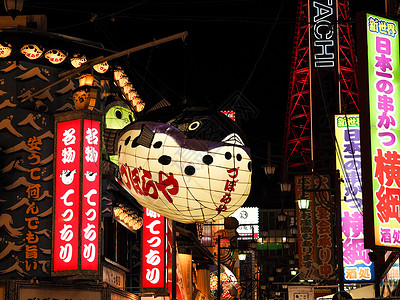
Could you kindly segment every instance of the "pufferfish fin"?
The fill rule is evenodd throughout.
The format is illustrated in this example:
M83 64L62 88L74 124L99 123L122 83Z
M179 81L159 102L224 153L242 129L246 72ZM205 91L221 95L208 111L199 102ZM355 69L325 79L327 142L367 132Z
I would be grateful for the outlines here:
M105 129L103 133L103 138L105 147L107 154L111 155L115 155L118 153L116 149L117 142L118 138L118 134L120 130L116 129Z
M242 140L238 134L234 133L232 133L225 137L222 141L223 142L230 144L242 146L244 146L244 144Z
M143 123L141 130L141 131L137 139L137 144L141 145L147 148L150 148L155 134L151 129L144 124Z

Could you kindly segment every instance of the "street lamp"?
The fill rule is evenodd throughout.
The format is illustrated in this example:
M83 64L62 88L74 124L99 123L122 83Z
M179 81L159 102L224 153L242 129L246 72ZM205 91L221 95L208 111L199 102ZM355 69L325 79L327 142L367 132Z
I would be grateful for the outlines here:
M305 211L309 208L310 202L311 200L306 198L305 193L307 191L314 191L319 189L312 190L310 189L305 190L305 179L303 175L302 178L302 192L300 196L300 199L296 200L297 203L299 208L301 211ZM319 182L319 187L320 185L320 180Z
M289 231L292 236L296 236L297 234L297 226L294 224L290 226Z
M268 142L267 147L267 164L263 166L265 174L266 174L268 178L271 178L275 173L276 169L276 165L272 163L271 158L271 146L270 142Z
M279 213L277 217L278 221L278 222L283 223L286 221L287 217L286 213L284 213L283 208L280 213Z
M306 211L309 207L310 203L311 200L309 199L305 199L307 198L303 197L297 200L296 201L300 210L302 211Z
M291 190L292 184L289 182L285 180L286 181L281 182L280 185L281 191L285 193L289 193Z
M7 13L10 14L13 19L14 21L16 17L16 16L20 14L22 10L24 2L23 0L4 0L4 6Z
M241 261L245 261L246 259L246 253L241 253L239 254L238 255L238 259Z

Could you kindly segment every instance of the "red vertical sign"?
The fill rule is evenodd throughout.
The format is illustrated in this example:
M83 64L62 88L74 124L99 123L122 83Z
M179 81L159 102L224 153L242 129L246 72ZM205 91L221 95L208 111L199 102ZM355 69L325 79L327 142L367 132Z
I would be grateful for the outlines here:
M81 218L82 222L82 227L81 270L98 270L99 234L99 219L100 207L99 203L100 199L99 194L100 185L99 164L101 152L100 149L100 122L86 119L84 121L83 138L83 145L82 184L82 214Z
M61 122L57 124L57 138L55 182L56 186L54 214L54 262L54 271L74 270L78 270L79 224L79 207L80 159L80 138L81 134L80 129L81 120L72 120L74 121Z
M165 229L165 218L159 214L149 209L145 208L145 212L143 216L143 235L142 278L142 288L164 288L166 280L165 275L165 238L166 234Z

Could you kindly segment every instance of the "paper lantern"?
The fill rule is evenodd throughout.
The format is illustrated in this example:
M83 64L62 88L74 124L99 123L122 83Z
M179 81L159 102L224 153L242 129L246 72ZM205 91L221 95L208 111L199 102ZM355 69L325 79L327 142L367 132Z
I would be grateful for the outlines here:
M78 78L79 86L79 87L88 86L93 86L94 79L93 75L89 74L83 74Z
M71 65L75 68L77 68L81 66L83 64L87 62L87 59L85 55L79 56L81 55L76 54L69 60L71 61Z
M128 76L124 75L119 79L118 78L117 83L120 88L122 88L127 84L129 83L129 79Z
M138 102L139 101L137 92L134 89L130 91L126 96L129 101L130 101L133 106L135 106Z
M139 112L143 111L144 107L145 107L145 103L139 99L139 102L136 104L135 109L138 113ZM135 102L137 101L132 101Z
M4 43L2 44L0 44L0 58L5 58L9 56L10 56L12 50L12 46L10 44Z
M94 65L93 68L95 71L102 74L108 71L109 67L109 65L107 61L105 62L104 62Z
M67 57L67 53L64 53L63 51L56 49L52 49L48 51L44 55L46 59L48 59L51 63L55 64L59 64L63 62L66 58Z
M124 86L123 87L123 93L126 95L130 93L130 92L134 90L132 83L129 83Z
M238 209L246 200L250 191L251 181L251 163L249 150L245 145L234 122L220 113L212 113L204 109L192 108L185 111L167 122L142 121L131 124L119 133L118 140L116 147L122 182L128 190L140 204L153 210L166 217L183 223L204 222L209 222L228 217Z
M43 52L37 45L31 44L27 44L22 47L20 51L26 57L31 60L34 60L41 57L43 53Z
M119 67L115 69L114 72L114 79L117 83L125 74L124 71L120 68Z

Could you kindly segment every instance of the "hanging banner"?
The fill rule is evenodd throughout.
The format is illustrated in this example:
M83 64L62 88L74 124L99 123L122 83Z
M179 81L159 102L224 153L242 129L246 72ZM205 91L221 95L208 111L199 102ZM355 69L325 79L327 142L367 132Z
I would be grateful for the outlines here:
M360 36L359 47L360 51L360 98L367 103L360 103L361 121L361 143L363 159L363 171L364 217L366 228L366 235L365 240L368 248L379 247L391 247L400 248L399 234L400 230L400 216L397 209L400 192L400 181L397 170L400 159L399 128L397 122L400 105L400 73L398 22L393 20L375 15L363 13L356 17L361 31L356 35Z
M165 217L147 208L144 208L143 221L142 264L142 286L144 289L149 288L166 288L166 261L165 257L166 249L165 239L166 235L166 228Z
M80 161L81 128L79 119L71 121L58 123L56 126L57 133L56 148L56 168L55 177L56 185L54 207L54 236L53 261L54 271L78 270L79 234L79 203Z
M361 157L360 136L359 115L335 115L335 134L337 142L337 146L336 165L342 179L344 181L341 186L341 212L343 251L343 264L344 280L350 282L374 281L374 264L369 258L368 254L370 250L364 248L364 225L362 213L363 209L363 205L361 173Z
M329 176L325 175L315 176L317 175L304 175L300 176L295 176L295 198L299 200L301 196L305 196L307 199L311 199L310 205L307 210L302 211L297 207L297 212L299 252L299 280L326 280L336 273L335 269L336 267L334 256L335 251L333 237L335 233L333 226L332 214L329 209L331 197L330 190L330 181ZM317 193L306 191L312 189L316 189L317 186L324 190Z

